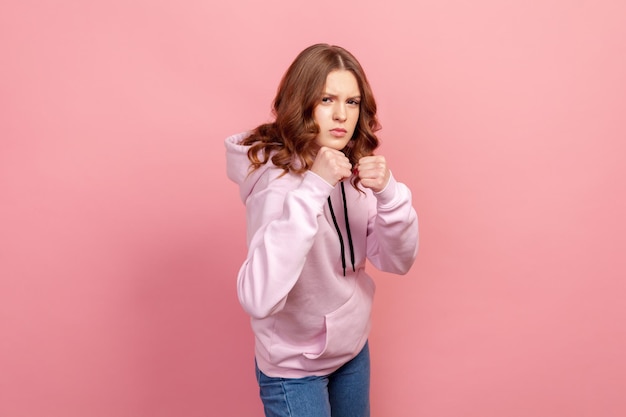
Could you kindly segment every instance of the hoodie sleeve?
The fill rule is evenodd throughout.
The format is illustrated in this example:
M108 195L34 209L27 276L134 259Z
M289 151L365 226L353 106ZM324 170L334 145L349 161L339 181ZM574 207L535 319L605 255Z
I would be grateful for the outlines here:
M413 264L417 254L419 238L417 215L412 205L412 197L409 188L405 185L396 181L392 175L386 188L382 191L374 194L375 198L375 207L369 220L367 242L367 257L378 270L399 274L406 274Z
M248 219L248 254L238 274L238 298L244 310L254 318L264 318L279 311L283 308L288 294L296 283L304 267L305 259L313 244L318 228L318 217L322 215L324 204L333 187L318 176L308 171L299 182L289 175L269 180L267 187L251 195L246 202L246 208Z

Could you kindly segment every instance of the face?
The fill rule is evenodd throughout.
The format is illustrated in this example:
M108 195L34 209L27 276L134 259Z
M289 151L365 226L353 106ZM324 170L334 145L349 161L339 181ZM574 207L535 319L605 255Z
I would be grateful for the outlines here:
M338 150L342 150L352 138L359 116L361 98L358 83L352 72L345 70L335 70L328 74L323 92L319 102L314 109L313 116L320 130L315 142L320 146L324 146Z

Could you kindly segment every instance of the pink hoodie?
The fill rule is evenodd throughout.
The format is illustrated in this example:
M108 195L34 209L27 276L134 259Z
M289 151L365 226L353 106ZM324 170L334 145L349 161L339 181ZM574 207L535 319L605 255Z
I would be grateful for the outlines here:
M303 175L287 173L270 162L250 173L246 147L239 144L248 134L243 133L226 138L228 177L240 186L240 196L246 206L248 254L238 274L238 297L243 308L251 317L251 324L256 338L255 353L259 369L268 376L292 378L330 374L358 354L367 340L370 328L370 316L375 284L365 271L366 258L380 270L404 275L413 264L418 249L418 224L409 189L392 177L384 190L376 194L367 189L360 193L347 181L344 188L349 230L346 225L342 191L340 185L334 187L309 170ZM354 259L354 270L349 256L352 252Z

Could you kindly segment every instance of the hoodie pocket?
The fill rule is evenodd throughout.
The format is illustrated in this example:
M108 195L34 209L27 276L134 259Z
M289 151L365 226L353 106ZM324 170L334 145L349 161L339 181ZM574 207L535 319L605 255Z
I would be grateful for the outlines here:
M354 356L368 336L370 328L370 317L373 297L375 289L373 281L368 277L360 277L358 281L353 294L341 307L325 316L325 339L323 349L318 353L302 353L307 359L337 358L344 356L348 358Z

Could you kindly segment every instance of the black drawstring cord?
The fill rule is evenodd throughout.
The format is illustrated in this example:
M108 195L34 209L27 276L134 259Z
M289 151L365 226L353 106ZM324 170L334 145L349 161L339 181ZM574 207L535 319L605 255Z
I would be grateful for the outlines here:
M343 270L343 274L345 277L345 271L346 267L345 262L345 252L343 240L333 209L331 201L330 196L328 198L328 202L330 211L332 218L334 224L339 238L341 250L341 258Z
M345 183L341 182L342 198L343 198L344 212L345 221L348 238L350 253L351 262L352 266L353 272L355 272L355 259L354 254L353 245L348 216L348 211L346 201L346 196L345 191L344 184Z
M344 184L341 182L342 197L344 208L344 214L346 226L346 230L348 235L348 241L349 245L351 262L353 271L355 271L355 258L354 254L352 238L349 225L348 214ZM330 195L328 201L330 211L333 222L339 237L341 252L341 258L342 262L343 274L345 276L346 265L345 256L345 251L343 239L331 202Z

